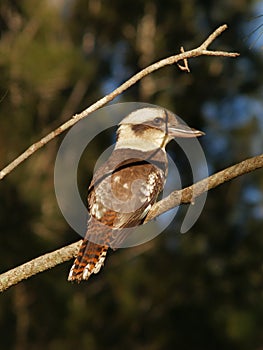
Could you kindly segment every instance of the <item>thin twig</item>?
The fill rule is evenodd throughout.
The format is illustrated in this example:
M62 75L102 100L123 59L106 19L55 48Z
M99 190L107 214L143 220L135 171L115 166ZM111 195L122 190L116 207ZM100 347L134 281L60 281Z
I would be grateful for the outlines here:
M204 179L190 186L179 191L174 191L167 197L155 204L147 216L147 221L152 219L182 203L192 203L193 199L193 193L195 197L200 195L206 191L216 187L239 176L263 167L263 154L258 156L250 158L227 168ZM64 247L55 251L36 258L24 264L6 272L0 275L0 292L1 292L22 281L40 272L42 272L71 259L76 256L82 240Z
M207 50L207 48L221 33L227 29L227 25L222 25L213 32L200 46L195 49L172 56L161 60L147 67L136 74L112 92L99 100L80 113L75 115L69 120L53 131L48 134L40 140L33 144L14 160L0 171L0 180L1 180L15 169L20 164L53 139L68 129L82 119L111 101L126 90L144 77L157 70L165 66L174 64L180 61L184 61L190 58L203 55L210 56L237 57L239 54L234 52L214 51Z
M215 39L216 38L220 35L221 35L221 33L227 29L227 25L225 24L219 27L210 35L208 37L200 46L201 49L204 50L202 49L207 49L208 47Z
M186 72L190 73L189 64L188 66L188 61L189 60L185 59L183 61L184 64L182 65L178 63L177 62L178 67L183 71L187 71ZM185 51L183 47L180 48L181 53L184 53Z

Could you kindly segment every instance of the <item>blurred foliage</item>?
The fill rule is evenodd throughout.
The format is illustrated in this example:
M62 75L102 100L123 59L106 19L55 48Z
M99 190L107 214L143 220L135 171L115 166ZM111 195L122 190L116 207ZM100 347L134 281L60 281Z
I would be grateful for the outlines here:
M183 117L187 123L206 132L206 136L201 139L211 173L261 152L263 144L262 67L263 40L257 31L255 40L248 35L259 25L252 21L259 14L260 2L248 0L224 1L201 0L195 1L174 0L124 1L80 0L64 1L2 0L0 4L0 164L1 168L43 135L114 88L138 70L159 59L178 52L182 44L186 50L196 47L219 25L227 22L229 29L211 46L220 49L241 52L241 57L237 59L202 57L190 60L191 74L180 72L176 66L167 67L146 78L123 94L117 101L142 101L162 105ZM71 262L36 276L12 288L0 296L0 313L1 345L3 349L75 349L147 349L151 350L169 348L192 349L263 349L263 299L262 258L263 186L262 169L241 177L210 192L202 214L189 234L179 235L180 221L184 214L184 208L180 209L175 222L159 237L143 246L116 252L110 255L102 272L81 285L70 285L66 279ZM37 153L0 183L1 270L4 271L41 254L75 240L79 237L68 227L58 209L53 189L53 166L61 137ZM96 159L110 142L112 135L105 135L93 141L85 159L85 167L80 174L80 189L85 193ZM174 154L174 145L170 144L169 151Z

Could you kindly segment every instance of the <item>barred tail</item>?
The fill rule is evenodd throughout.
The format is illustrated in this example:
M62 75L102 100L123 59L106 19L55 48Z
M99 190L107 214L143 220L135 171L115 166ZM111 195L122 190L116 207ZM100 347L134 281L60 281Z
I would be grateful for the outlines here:
M99 245L88 240L84 239L81 246L77 256L71 269L68 277L68 281L79 282L83 280L88 280L88 279L92 273L97 274L101 268L104 264L105 259L108 247L107 246Z

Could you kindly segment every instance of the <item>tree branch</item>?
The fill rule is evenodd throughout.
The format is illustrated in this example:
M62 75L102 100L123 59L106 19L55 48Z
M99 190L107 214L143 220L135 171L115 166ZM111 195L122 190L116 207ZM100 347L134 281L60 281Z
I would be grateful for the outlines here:
M81 244L82 240L79 241L49 253L47 253L32 260L10 270L0 275L0 292L1 292L18 283L40 272L43 272L71 259L72 257L76 256Z
M193 202L193 193L195 198L196 197L207 191L239 176L263 167L263 154L248 159L229 167L202 180L192 185L181 190L172 192L169 196L158 202L154 205L147 216L147 221L152 219L178 205L183 203L185 204ZM43 255L0 275L0 292L1 292L22 281L40 272L42 272L71 259L76 256L82 240L47 254Z
M80 113L75 115L69 120L33 144L14 160L0 171L0 180L1 180L15 169L19 165L41 148L53 139L68 129L82 119L111 101L126 90L144 77L157 70L165 66L174 64L180 61L186 63L189 58L205 55L210 56L237 57L239 54L234 52L212 51L207 50L208 46L224 31L228 28L226 24L216 29L200 46L195 49L178 54L161 60L147 67L136 74L112 92L99 100Z
M178 191L173 191L170 195L158 202L153 205L146 218L145 222L149 221L163 213L181 204L186 204L193 203L195 198L207 191L214 188L239 176L250 172L263 167L263 154L248 159L229 167L210 176L190 186Z

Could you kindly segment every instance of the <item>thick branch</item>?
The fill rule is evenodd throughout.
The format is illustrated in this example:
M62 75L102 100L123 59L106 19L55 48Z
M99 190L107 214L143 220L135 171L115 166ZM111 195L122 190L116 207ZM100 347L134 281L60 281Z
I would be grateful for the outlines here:
M253 157L227 168L204 179L188 187L178 191L173 191L170 195L158 202L152 207L147 216L146 222L175 207L181 204L193 203L195 198L203 193L237 177L263 167L263 154L258 156Z
M215 174L179 191L174 191L167 197L155 204L147 216L147 221L148 221L182 203L186 204L193 202L193 194L196 197L208 190L216 187L225 182L252 171L263 167L263 154L258 156L248 159L225 169ZM75 243L39 257L0 275L0 292L5 290L21 281L30 277L40 272L42 272L71 259L77 254L81 241Z
M200 46L195 49L172 56L159 61L147 67L136 74L112 92L102 98L80 113L75 115L69 120L37 142L32 145L13 161L0 171L0 180L1 180L15 169L20 164L53 139L75 124L80 120L86 117L91 113L95 111L109 102L147 75L165 66L174 64L180 61L186 62L187 59L203 55L210 56L237 57L240 54L231 52L217 51L211 51L207 50L208 46L224 31L227 29L227 25L222 25L213 32Z
M23 264L4 273L0 275L0 292L1 292L18 283L40 272L43 272L71 259L72 257L76 255L80 247L82 240L49 253L47 253L32 260Z

